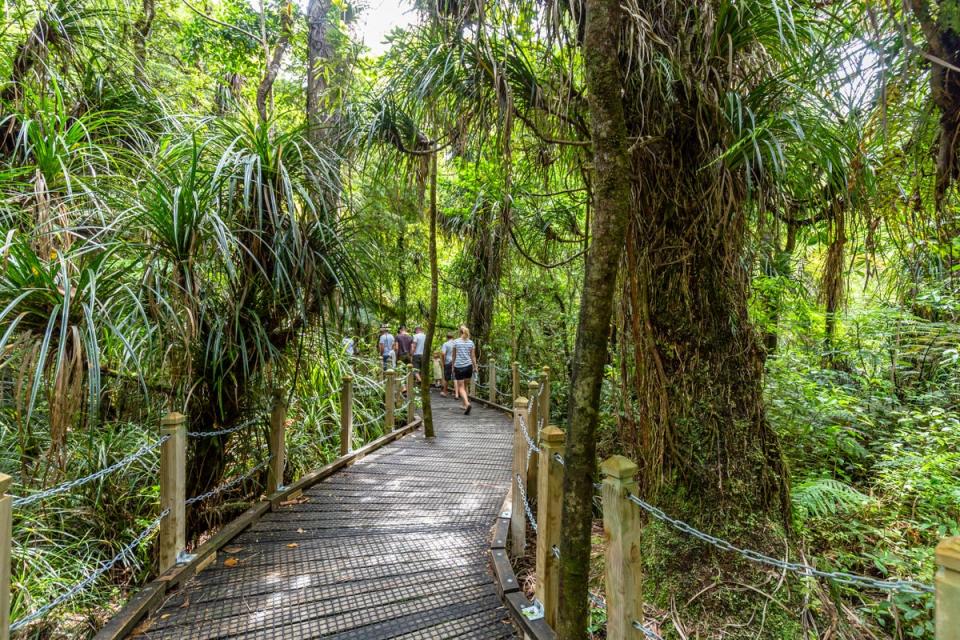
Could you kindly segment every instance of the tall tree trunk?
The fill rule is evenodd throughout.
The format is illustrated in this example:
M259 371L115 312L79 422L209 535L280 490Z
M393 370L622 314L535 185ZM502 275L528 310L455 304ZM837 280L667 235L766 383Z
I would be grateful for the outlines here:
M499 293L505 253L509 236L505 226L505 217L502 211L498 218L494 220L492 204L487 203L476 212L479 217L474 224L475 229L470 247L466 250L472 257L472 268L467 283L467 324L470 328L479 349L486 349L489 344L496 299ZM485 359L488 354L480 353Z
M329 185L314 197L332 219L336 216L340 202L341 132L341 109L339 103L331 98L327 79L332 75L345 75L345 70L334 67L334 34L336 27L337 14L333 9L332 0L310 0L307 7L307 76L305 112L311 142L319 149L329 149L338 151L331 155L328 165L329 174L326 178Z
M435 150L430 156L429 254L431 281L431 288L430 309L427 321L424 349L424 354L421 365L421 393L423 408L424 433L426 437L435 437L430 390L433 342L437 324L439 279L437 249L437 153Z
M307 9L307 75L306 98L306 115L308 124L311 128L313 136L319 136L319 128L322 124L326 114L321 111L321 104L327 88L325 64L329 64L332 57L332 46L329 32L331 28L330 18L331 0L310 0Z
M835 353L835 338L837 322L837 314L842 306L845 292L844 265L845 245L847 241L845 230L845 209L843 203L835 202L830 220L830 240L823 272L820 295L825 308L825 326L823 350L823 357L826 365L833 368L844 368L842 357Z
M267 105L268 100L272 94L273 85L280 70L281 64L289 43L291 32L291 7L289 3L282 9L281 22L281 33L274 47L272 54L268 54L265 71L256 94L256 103L261 122L266 122L269 116ZM267 46L266 38L263 45Z
M937 215L937 230L940 242L948 253L946 272L950 278L954 277L953 266L960 261L960 256L955 255L955 239L960 233L960 223L955 212L944 204L948 191L960 177L960 81L960 74L953 69L960 67L960 32L955 27L956 17L960 4L957 0L940 0L933 9L930 0L910 0L909 5L925 37L928 57L932 59L930 63L930 97L940 112L939 135L936 153L936 176L934 192L934 202Z
M568 413L569 429L566 444L561 547L561 588L558 639L567 640L586 638L588 622L588 584L591 541L593 483L596 467L596 430L604 365L608 356L608 336L618 269L623 247L623 239L630 213L629 159L624 111L621 99L621 73L618 56L611 54L617 50L622 17L619 0L587 0L583 51L591 124L594 182L592 240L587 255L571 381Z
M154 0L142 0L142 14L135 24L134 45L134 51L138 75L141 80L145 81L146 60L147 56L147 41L150 35L155 15L155 4Z
M402 229L397 236L397 249L399 261L398 282L398 307L400 324L406 327L408 320L407 316L408 310L408 283L406 267L406 251L405 234Z

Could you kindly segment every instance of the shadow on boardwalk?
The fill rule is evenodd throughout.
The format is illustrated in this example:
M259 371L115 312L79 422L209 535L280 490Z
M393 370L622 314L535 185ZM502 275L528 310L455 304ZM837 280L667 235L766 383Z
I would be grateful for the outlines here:
M488 535L510 482L511 424L503 414L476 404L468 417L452 401L433 395L437 439L426 441L421 431L390 444L308 490L303 501L269 514L226 546L214 564L184 586L133 637L145 639L307 638L370 639L512 638L516 637L496 593L488 566Z

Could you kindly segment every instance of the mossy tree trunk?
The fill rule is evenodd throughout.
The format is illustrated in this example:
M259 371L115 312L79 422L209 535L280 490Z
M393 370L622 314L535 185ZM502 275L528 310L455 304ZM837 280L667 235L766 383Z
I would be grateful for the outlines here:
M424 354L421 365L421 390L424 433L426 437L435 437L430 392L430 387L433 346L433 342L437 324L439 279L437 251L437 154L435 150L430 156L429 170L430 174L429 238L429 256L431 279L431 290L430 307L425 335Z
M608 356L608 341L614 294L626 227L631 211L627 135L621 93L621 74L618 58L609 53L617 50L622 16L619 0L588 0L583 52L590 112L594 181L593 218L591 228L592 241L586 257L584 282L573 363L568 412L568 430L565 463L561 550L561 598L557 636L562 640L586 638L589 615L587 596L591 542L593 483L596 470L596 430L604 366Z

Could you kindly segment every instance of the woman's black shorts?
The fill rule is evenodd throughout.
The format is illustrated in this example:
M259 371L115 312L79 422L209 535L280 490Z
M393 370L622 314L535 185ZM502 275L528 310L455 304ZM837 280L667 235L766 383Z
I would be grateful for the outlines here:
M464 380L470 380L473 376L473 367L474 366L470 365L465 367L455 367L454 372L455 380L461 381Z

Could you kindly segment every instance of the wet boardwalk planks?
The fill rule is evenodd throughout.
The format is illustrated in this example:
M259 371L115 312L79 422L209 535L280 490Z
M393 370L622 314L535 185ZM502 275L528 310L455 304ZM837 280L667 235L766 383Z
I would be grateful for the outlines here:
M493 585L487 559L488 535L510 482L511 424L503 414L476 404L468 417L452 401L433 395L437 439L426 441L421 431L390 444L306 491L307 500L270 513L230 543L211 566L174 594L135 637L145 640L174 638L183 640L275 638L305 639L309 638L439 640L446 638L498 639L516 637Z

